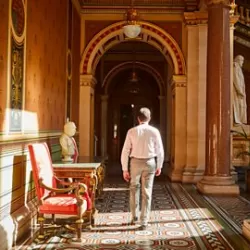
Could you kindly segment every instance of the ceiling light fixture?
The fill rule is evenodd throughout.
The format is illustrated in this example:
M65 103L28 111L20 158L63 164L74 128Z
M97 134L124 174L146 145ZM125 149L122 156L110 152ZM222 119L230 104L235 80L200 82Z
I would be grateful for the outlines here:
M138 23L138 14L136 9L134 9L134 0L131 0L131 6L128 10L126 14L127 20L127 24L123 27L123 31L125 35L129 38L135 38L139 35L141 31L141 27Z

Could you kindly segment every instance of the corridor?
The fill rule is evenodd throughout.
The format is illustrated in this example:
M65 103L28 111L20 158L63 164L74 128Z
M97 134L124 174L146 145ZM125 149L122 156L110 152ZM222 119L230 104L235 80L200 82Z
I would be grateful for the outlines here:
M250 212L250 203L248 197L212 197L200 195L197 191L195 185L183 185L179 183L170 183L164 174L156 178L153 191L152 208L149 227L143 231L139 229L139 225L130 225L129 200L129 185L123 181L121 176L108 174L105 182L103 195L101 199L97 200L96 205L99 212L97 216L95 225L90 229L85 229L82 235L82 243L72 243L71 240L74 235L62 228L49 231L46 242L39 241L35 236L31 239L27 240L24 244L12 249L32 250L30 249L49 249L68 250L72 249L91 250L97 249L108 250L116 249L121 250L137 250L194 249L227 249L245 250L250 249L250 243L241 235L242 231L242 224L244 219L249 218Z

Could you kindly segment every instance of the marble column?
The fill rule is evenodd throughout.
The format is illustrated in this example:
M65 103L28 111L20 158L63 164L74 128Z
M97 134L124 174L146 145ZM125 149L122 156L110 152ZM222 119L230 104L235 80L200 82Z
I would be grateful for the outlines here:
M105 95L101 96L101 125L102 123L101 130L101 150L102 156L106 156L107 154L107 130L108 122L107 118L108 104L108 95Z
M96 84L96 80L94 76L90 75L80 75L80 90L79 113L79 151L80 155L85 156L93 156L94 152L94 88Z
M197 183L197 188L201 193L208 194L239 195L239 187L235 183L230 173L230 163L231 159L230 154L230 128L231 124L230 117L231 106L230 101L230 33L230 12L229 0L208 0L208 40L207 44L208 49L207 54L207 90L206 98L207 102L206 107L206 159L205 174L202 180Z

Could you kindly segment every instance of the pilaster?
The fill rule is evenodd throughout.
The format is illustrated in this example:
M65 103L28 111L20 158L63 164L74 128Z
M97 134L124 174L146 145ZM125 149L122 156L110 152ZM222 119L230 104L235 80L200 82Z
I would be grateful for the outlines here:
M170 169L168 173L169 177L170 177L171 181L182 181L182 175L183 171L186 161L186 152L183 148L183 145L186 145L186 122L187 116L186 112L187 108L186 95L186 88L187 80L186 76L182 75L174 75L172 85L172 113L171 136L171 154L172 158L170 160Z
M207 29L208 13L205 11L190 12L184 13L186 33L187 37L186 39L187 43L187 144L186 148L187 156L184 172L183 173L182 182L187 183L195 183L201 179L204 173L205 167L205 127L206 95L206 68L207 46Z
M165 121L166 115L166 97L164 96L158 96L160 105L160 130L163 142L164 148L165 150L166 146L165 148L166 145L165 143L166 133L166 119ZM165 155L166 157L166 154Z
M101 96L101 124L102 122L101 130L101 150L102 156L106 156L107 154L107 125L108 121L107 121L108 103L108 95L105 95Z
M81 75L80 78L80 84L79 117L79 149L80 155L87 156L93 156L94 152L94 95L95 93L94 88L96 84L96 80L94 76L90 75Z

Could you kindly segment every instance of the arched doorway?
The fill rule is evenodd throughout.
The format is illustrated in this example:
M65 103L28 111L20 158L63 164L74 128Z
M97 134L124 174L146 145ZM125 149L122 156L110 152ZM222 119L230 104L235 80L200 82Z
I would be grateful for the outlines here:
M160 128L160 118L159 109L160 105L158 95L159 97L159 89L155 80L151 74L141 69L135 69L137 79L131 82L131 74L134 70L132 69L126 69L117 74L112 80L109 87L108 120L108 137L107 142L110 146L106 149L111 161L119 161L122 148L128 128L129 129L137 124L136 114L138 109L143 106L150 108L152 115L151 124L159 128Z
M165 132L168 134L168 147L165 153L171 161L173 168L182 168L185 164L185 153L182 149L183 143L185 143L186 137L183 127L185 127L186 121L186 68L184 58L180 48L176 41L165 31L153 24L146 22L142 22L142 31L137 41L147 44L159 51L164 59L163 65L166 65L166 70L168 73L168 77L164 76L164 81L165 85L164 90L167 95L158 96L160 105L158 109L160 114L160 119L164 118L164 113L168 112L168 131ZM98 67L102 62L102 60L105 56L107 51L117 45L128 41L123 34L122 29L125 22L119 22L109 26L96 35L90 42L86 48L83 54L80 67L81 72L80 83L80 119L79 123L80 141L80 152L84 155L93 155L94 126L93 114L94 108L93 97L101 86L106 73L108 72L102 72L103 77L96 79ZM109 96L105 92L99 101L104 103L99 111L95 107L95 113L101 113L101 119L97 121L102 128L99 130L108 130L107 124L107 120L103 120L106 114L110 113L108 109ZM101 149L103 147L103 142L106 138L100 138ZM181 171L177 169L178 178ZM181 112L177 112L182 106ZM113 67L117 66L114 63ZM95 83L100 82L99 85ZM162 120L160 123L163 124Z

